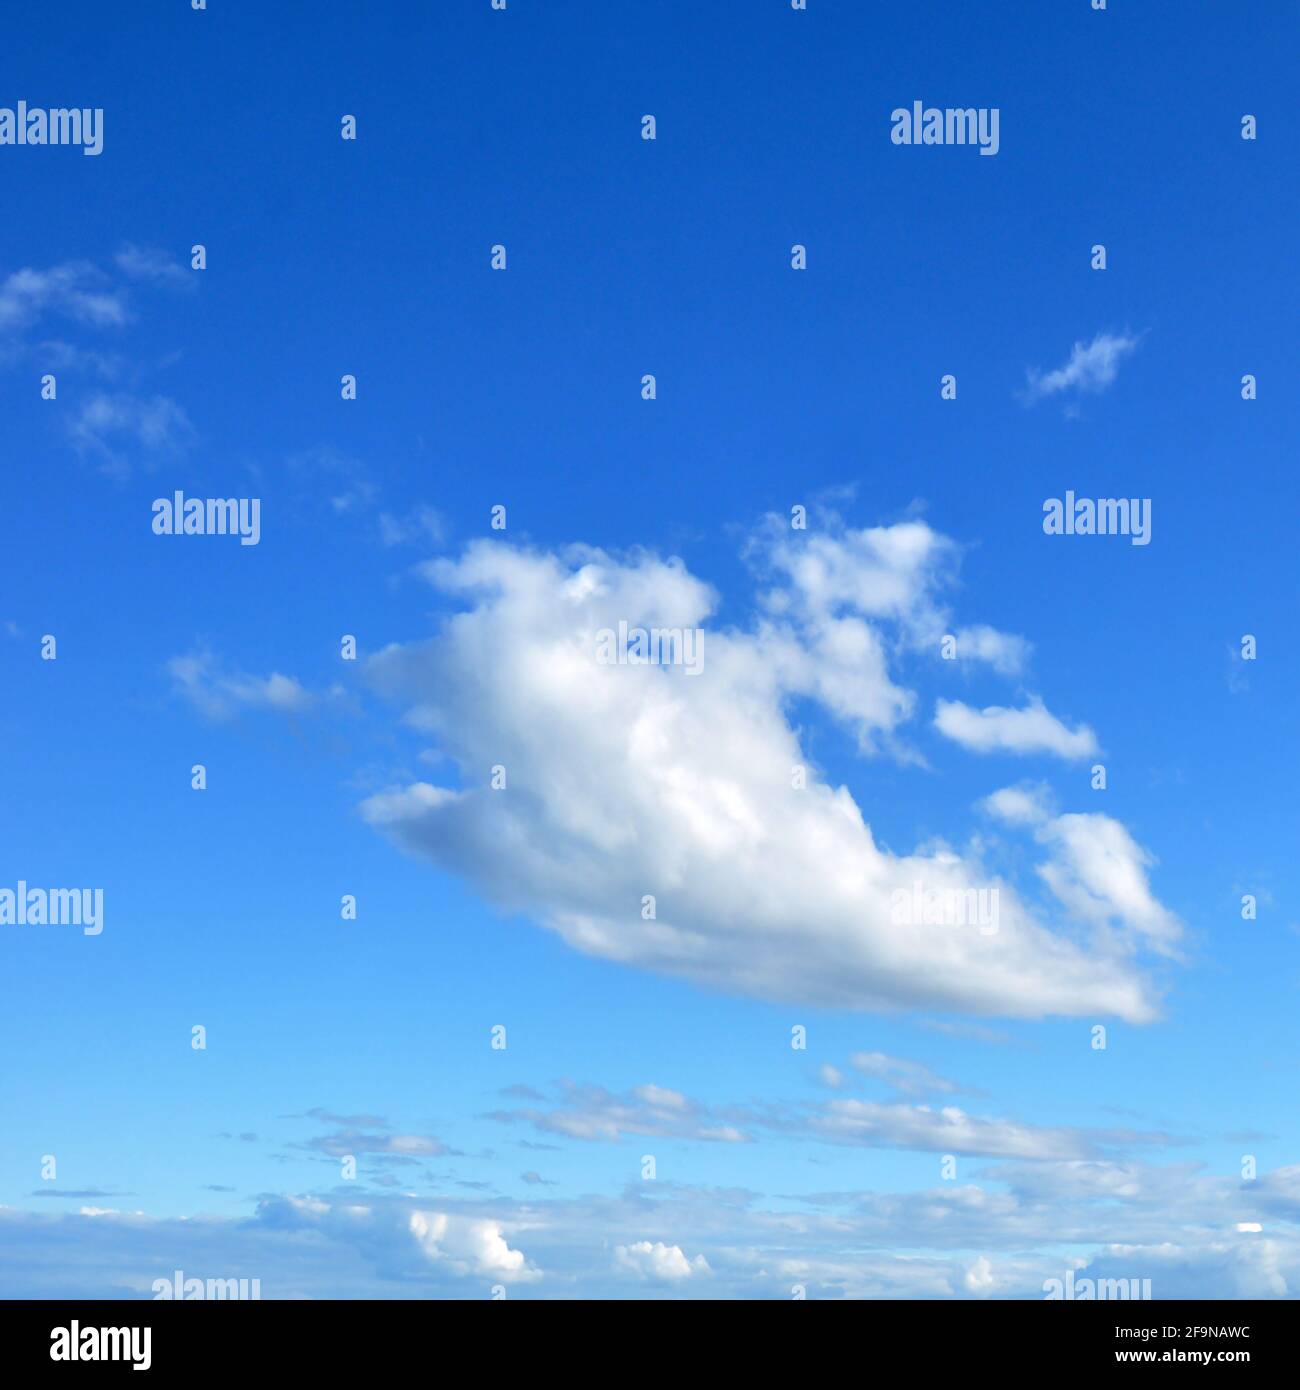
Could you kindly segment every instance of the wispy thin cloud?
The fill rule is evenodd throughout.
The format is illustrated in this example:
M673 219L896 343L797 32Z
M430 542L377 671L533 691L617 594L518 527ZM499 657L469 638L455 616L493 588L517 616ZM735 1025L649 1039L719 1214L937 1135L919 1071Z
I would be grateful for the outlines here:
M1067 361L1061 366L1046 372L1034 367L1027 370L1027 385L1021 395L1028 405L1041 399L1069 392L1096 393L1106 390L1114 383L1121 363L1138 347L1139 338L1133 335L1103 332L1097 334L1090 343L1076 342Z
M189 289L196 285L195 275L168 253L159 249L127 243L115 254L114 261L119 270L130 278L166 287Z
M130 317L125 296L122 292L109 286L103 273L88 262L76 260L43 270L25 267L13 272L0 282L0 332L10 333L30 326L47 313L54 313L92 326L117 326L126 323Z
M849 1064L860 1076L883 1082L900 1095L945 1094L960 1090L956 1083L937 1074L924 1064L910 1059L901 1059L879 1052L857 1052L850 1057Z
M96 392L81 405L69 424L69 432L75 447L102 458L106 471L125 477L132 471L131 459L142 453L158 456L175 455L184 451L193 441L195 431L184 408L168 397L159 394L148 397L127 393Z
M560 1086L560 1103L556 1108L544 1110L533 1107L492 1113L488 1118L509 1123L522 1120L542 1131L586 1141L616 1141L628 1135L683 1138L728 1143L744 1143L750 1137L734 1124L726 1114L718 1113L678 1092L652 1084L644 1084L621 1096L600 1086L565 1083Z
M171 658L166 668L173 680L175 690L186 698L205 717L218 721L229 719L244 708L264 708L286 713L299 713L311 707L317 698L302 686L296 678L275 672L263 677L223 669L211 652L201 650L193 654Z

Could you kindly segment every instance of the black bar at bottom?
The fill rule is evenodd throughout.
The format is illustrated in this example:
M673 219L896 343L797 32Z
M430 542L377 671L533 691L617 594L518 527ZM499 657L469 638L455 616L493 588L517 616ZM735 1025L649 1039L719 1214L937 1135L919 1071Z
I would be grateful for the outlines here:
M971 1374L1015 1368L1034 1372L1108 1370L1120 1385L1126 1376L1153 1365L1280 1371L1292 1370L1297 1308L1293 1302L1218 1301L940 1302L751 1302L551 1301L518 1299L503 1302L384 1301L0 1302L0 1367L11 1384L13 1373L65 1376L78 1367L89 1374L160 1375L261 1371L342 1375L423 1364L431 1377L446 1378L449 1355L488 1376L566 1366L577 1380L614 1373L608 1352L621 1346L625 1372L699 1369L714 1360L729 1371L773 1372L773 1359L789 1357L811 1379L823 1374L830 1349L866 1374L890 1364L928 1371L947 1369Z

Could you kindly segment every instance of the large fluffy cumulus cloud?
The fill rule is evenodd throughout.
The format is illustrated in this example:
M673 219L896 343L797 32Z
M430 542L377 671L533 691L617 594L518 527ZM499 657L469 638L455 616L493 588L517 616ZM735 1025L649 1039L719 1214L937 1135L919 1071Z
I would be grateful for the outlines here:
M679 562L641 553L618 558L585 546L550 553L487 540L425 567L426 577L458 607L432 639L389 647L370 660L370 675L447 761L446 775L387 789L364 802L364 816L408 848L471 880L498 905L531 915L583 952L760 997L854 1008L922 1007L1023 1017L1111 1014L1139 1022L1154 1015L1155 999L1134 953L1152 933L1098 920L1095 902L1070 888L1080 882L1078 836L1062 824L1059 873L1043 872L1061 902L1048 921L971 851L929 846L898 855L878 843L862 806L811 768L789 714L794 697L810 700L854 732L863 751L894 746L918 702L889 669L893 652L936 651L951 618L937 597L956 548L926 525L916 521L858 532L835 530L801 541L770 527L755 548L769 582L747 629L710 624L716 596ZM703 630L703 666L603 663L600 633L620 626ZM899 919L896 893L910 899L916 884L928 892L999 888L997 931ZM1019 663L1026 645L979 625L966 656L1000 672ZM1091 816L1090 832L1112 825L1108 855L1133 847L1129 891L1145 889L1142 853L1117 823ZM504 768L505 787L491 786L492 768ZM1177 924L1161 917L1163 945Z

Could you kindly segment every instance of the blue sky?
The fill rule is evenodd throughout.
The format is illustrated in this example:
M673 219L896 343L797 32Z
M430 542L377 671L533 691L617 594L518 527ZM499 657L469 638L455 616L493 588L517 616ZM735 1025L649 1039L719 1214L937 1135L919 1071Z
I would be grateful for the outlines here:
M104 929L1 924L0 1293L139 1297L170 1272L259 1279L268 1297L792 1297L1036 1297L1067 1269L1151 1279L1155 1296L1293 1296L1300 1288L1294 1062L1297 971L1294 543L1296 120L1288 67L1298 23L1280 7L871 7L843 1L589 6L559 3L259 7L213 3L16 15L0 64L0 105L103 107L104 150L0 146L12 215L0 221L0 404L5 426L1 886L102 887ZM703 629L704 668L598 666L591 634L620 621ZM912 105L999 109L999 151L892 143L891 111ZM1043 502L1066 495L1150 499L1151 539L1044 535ZM912 883L1000 890L998 932L894 920L891 894ZM153 534L154 499L259 498L261 540Z

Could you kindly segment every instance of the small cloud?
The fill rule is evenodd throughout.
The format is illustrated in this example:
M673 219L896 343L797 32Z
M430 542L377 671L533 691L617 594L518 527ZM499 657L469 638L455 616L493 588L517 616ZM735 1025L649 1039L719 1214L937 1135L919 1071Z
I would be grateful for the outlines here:
M955 1083L935 1073L922 1063L912 1060L895 1058L879 1052L857 1052L850 1057L850 1065L861 1075L884 1082L901 1095L913 1095L954 1092L959 1089Z
M61 339L49 339L37 343L34 349L44 369L55 372L85 372L107 381L113 381L122 377L126 369L125 359L117 353L106 353L73 345Z
M127 242L113 259L119 269L130 278L157 284L185 288L193 288L196 282L193 274L167 253L158 249L141 247Z
M356 509L370 506L374 502L379 490L372 484L361 479L343 493L336 494L330 498L330 504L336 515L344 515Z
M1049 858L1036 869L1039 877L1066 910L1077 920L1124 928L1157 952L1172 956L1182 929L1178 918L1152 895L1147 871L1156 862L1117 820L1099 813L1054 815L1045 787L1003 788L981 801L982 809L1006 824L1031 831L1036 841L1049 850Z
M985 662L1000 674L1010 676L1018 675L1027 661L1032 645L1023 637L1002 632L988 625L976 625L960 629L956 634L956 653L959 660L969 659Z
M934 725L942 734L974 752L984 754L1001 752L1021 755L1045 752L1070 761L1095 754L1099 749L1095 735L1086 724L1072 730L1050 713L1039 699L1034 698L1025 709L1015 709L993 706L978 710L959 701L938 700Z
M615 1252L617 1265L643 1278L657 1281L676 1282L695 1276L712 1273L702 1253L692 1261L688 1259L680 1246L657 1242L641 1241L633 1244L617 1246Z
M1051 802L1049 789L1042 783L1003 788L984 798L981 804L985 811L1006 824L1017 826L1030 826L1042 824L1051 813Z
M564 1082L560 1088L563 1104L548 1110L533 1108L494 1112L486 1117L503 1123L528 1122L541 1131L587 1141L617 1141L626 1135L669 1137L727 1143L746 1143L749 1137L734 1124L732 1113L714 1111L675 1091L652 1084L640 1085L627 1095L617 1095L600 1086Z
M396 516L387 512L381 512L378 519L381 544L387 547L393 547L424 542L441 543L445 533L444 521L437 510L422 503L403 516Z
M648 1105L672 1111L682 1112L690 1109L690 1102L681 1093L651 1084L647 1084L634 1088L633 1094Z
M318 1123L332 1127L334 1131L290 1146L295 1148L324 1154L332 1158L365 1154L380 1162L391 1165L410 1165L420 1159L455 1155L457 1151L450 1149L432 1135L393 1133L383 1117L364 1114L348 1116L338 1115L320 1108L314 1108L298 1118L310 1118Z
M1120 363L1136 349L1139 339L1125 334L1098 333L1089 344L1075 342L1069 360L1062 366L1047 372L1032 368L1027 371L1028 384L1021 396L1027 404L1065 392L1098 393L1110 387L1116 379Z
M197 654L172 658L166 665L177 692L183 695L206 717L216 720L229 719L242 708L267 708L286 713L299 713L310 707L316 698L294 678L275 672L265 677L256 677L237 672L226 673L219 670L214 656L202 650Z
M514 1084L500 1090L498 1094L510 1098L536 1100L540 1101L545 1099L544 1094L530 1086L522 1084Z
M92 326L120 326L130 320L125 298L121 293L105 287L105 277L88 262L70 262L42 271L27 267L13 272L0 283L0 331L11 332L30 326L49 311Z
M348 1127L355 1126L387 1128L387 1124L384 1117L367 1113L348 1115L340 1115L319 1107L314 1107L301 1116L291 1116L287 1118L311 1118L326 1124Z
M433 1264L445 1263L457 1270L484 1278L524 1282L541 1279L541 1272L529 1263L522 1252L509 1247L503 1225L497 1221L474 1219L432 1211L413 1211L409 1217L409 1230L422 1254Z
M379 488L370 478L368 469L359 461L329 445L319 445L291 456L288 460L289 469L309 488L312 501L325 500L335 514L340 516L367 510L372 506L379 494Z
M70 423L69 429L74 445L79 449L97 454L107 461L108 471L124 475L130 471L118 451L124 446L134 446L153 454L174 455L181 452L193 441L194 429L184 409L165 395L142 397L127 393L96 392L82 406Z
M979 1296L985 1295L991 1292L996 1283L991 1263L986 1256L981 1255L966 1271L963 1281L967 1292Z
M1244 658L1241 646L1230 643L1227 648L1227 687L1230 694L1234 696L1248 692L1251 688L1249 673L1250 662Z
M108 1191L94 1188L72 1190L68 1189L62 1189L43 1188L32 1191L29 1195L38 1198L57 1198L81 1200L133 1195L129 1193Z
M1098 1134L1071 1128L1038 1126L995 1117L974 1116L952 1105L934 1109L929 1106L841 1099L829 1100L807 1120L808 1132L828 1142L866 1147L1032 1159L1084 1159L1096 1156L1098 1143L1116 1142L1117 1137L1131 1143L1134 1136Z
M1004 1045L1012 1041L1011 1035L985 1025L958 1020L934 1019L917 1019L919 1026L946 1036L976 1041L992 1045Z

